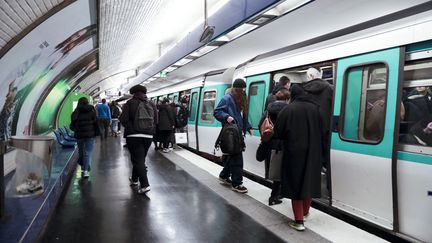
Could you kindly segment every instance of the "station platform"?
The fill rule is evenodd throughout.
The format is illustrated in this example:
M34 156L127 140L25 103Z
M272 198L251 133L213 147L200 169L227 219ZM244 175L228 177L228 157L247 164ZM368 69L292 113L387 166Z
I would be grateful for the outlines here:
M127 149L122 146L123 139L111 137L104 141L98 141L95 146L91 175L89 179L82 178L79 168L75 173L64 197L60 202L44 233L40 238L40 242L385 242L384 240L315 209L311 209L311 218L304 223L307 229L303 232L298 232L288 227L288 222L293 218L290 201L283 198L283 203L271 207L267 205L270 189L244 177L244 184L250 192L240 195L218 181L220 166L184 149L177 149L169 153L156 152L152 145L147 158L148 173L151 191L144 195L138 195L129 184L128 178L132 172Z

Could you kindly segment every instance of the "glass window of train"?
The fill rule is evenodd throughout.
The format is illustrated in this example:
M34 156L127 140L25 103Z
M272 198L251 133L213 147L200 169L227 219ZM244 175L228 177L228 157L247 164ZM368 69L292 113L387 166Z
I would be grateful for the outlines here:
M401 110L401 118L399 132L399 142L403 144L402 149L405 150L409 150L413 149L414 152L419 152L416 146L428 147L432 147L432 59L412 61L405 64L404 69L404 79ZM422 148L420 152L427 152ZM432 154L432 150L428 152Z
M215 118L214 119L213 112L215 108L216 96L216 91L207 91L205 92L204 93L203 100L201 117L201 121L205 123L213 123Z
M346 71L346 76L344 92L344 107L342 111L343 124L341 137L345 139L368 143L378 143L382 138L384 133L385 117L386 91L387 75L388 71L385 64L373 64L364 66L351 68Z
M248 115L248 119L253 129L258 129L258 126L264 109L265 99L265 83L261 81L260 82L256 82L251 84L248 91L249 101Z
M197 118L196 117L198 102L198 94L197 92L193 92L192 94L190 110L190 114L189 121L193 121Z

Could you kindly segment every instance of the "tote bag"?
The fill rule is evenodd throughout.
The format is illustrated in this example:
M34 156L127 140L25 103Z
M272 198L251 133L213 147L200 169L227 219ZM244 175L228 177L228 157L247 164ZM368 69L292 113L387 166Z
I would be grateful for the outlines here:
M175 133L175 140L176 144L187 144L188 142L187 138L187 134L185 133Z

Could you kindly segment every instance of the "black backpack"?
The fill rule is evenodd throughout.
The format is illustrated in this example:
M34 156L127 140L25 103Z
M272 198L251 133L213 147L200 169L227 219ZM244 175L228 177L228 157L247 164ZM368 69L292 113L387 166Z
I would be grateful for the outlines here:
M111 113L112 118L119 118L120 116L120 110L117 106L113 106L111 107L111 111L112 115Z
M239 154L243 152L245 148L244 140L242 135L241 132L236 124L232 123L227 123L229 124L224 124L218 137L216 141L215 146L216 149L220 148L223 154Z
M149 134L153 134L154 132L155 127L154 120L154 109L150 102L144 102L140 101L136 111L133 123L133 127L136 132Z

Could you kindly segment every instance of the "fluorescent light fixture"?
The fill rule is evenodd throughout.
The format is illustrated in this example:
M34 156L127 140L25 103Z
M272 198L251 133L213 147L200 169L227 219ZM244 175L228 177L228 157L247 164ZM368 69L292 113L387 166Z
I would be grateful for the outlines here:
M151 77L146 80L147 81L151 82L152 81L157 79L155 77Z
M231 41L249 32L258 27L258 25L254 25L246 23L243 24L231 31L227 34L226 35Z
M200 57L218 48L220 46L205 46L197 50L190 54L190 56L195 57Z
M184 58L180 60L175 63L173 64L177 66L182 66L192 61L192 59L191 59Z
M163 70L166 72L170 72L176 69L177 69L177 67L169 66L171 67L167 67L167 68Z
M301 6L310 2L312 2L312 0L287 0L285 1L284 1L280 4L274 7L272 10L275 10L280 13L280 15L287 13ZM271 10L265 13L265 14L269 13Z
M256 25L263 25L270 21L271 20L276 18L277 16L278 15L263 14L261 15L256 16L258 17L253 18L245 23Z

